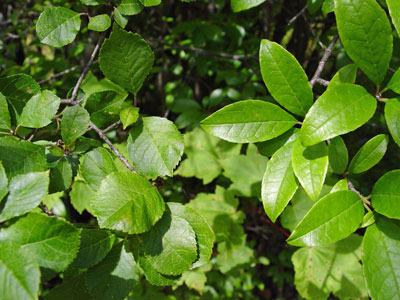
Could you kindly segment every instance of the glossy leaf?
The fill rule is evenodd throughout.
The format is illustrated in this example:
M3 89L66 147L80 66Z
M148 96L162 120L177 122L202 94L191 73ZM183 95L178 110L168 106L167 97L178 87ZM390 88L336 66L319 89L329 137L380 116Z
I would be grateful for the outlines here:
M304 121L300 132L302 143L308 147L322 141L350 132L358 128L368 121L373 116L377 104L375 98L368 93L363 87L351 84L342 84L334 86L319 97L307 114Z
M128 22L128 18L121 14L118 8L115 8L113 12L114 14L114 18L116 22L121 28L125 28Z
M308 147L304 147L298 139L294 144L292 155L292 164L294 172L299 181L306 192L313 201L317 201L321 192L327 172L329 162L328 155L328 149L324 142Z
M400 244L400 229L399 224L383 217L378 217L375 224L368 227L364 236L363 243L363 255L362 260L364 268L364 274L369 292L372 298L377 300L392 299L400 299L400 256L399 252Z
M400 219L400 192L399 188L400 182L400 170L395 170L386 173L376 182L373 188L372 193L372 204L375 210L380 213L390 218Z
M61 122L61 135L63 140L66 145L71 145L74 141L85 133L89 127L90 119L89 113L83 108L79 106L71 106L64 109L63 116Z
M400 4L398 1L394 0L386 0L387 5L389 9L389 13L391 17L393 23L399 35L400 35Z
M358 194L352 191L339 191L327 195L318 201L311 209L300 223L296 227L287 241L290 244L296 246L324 246L345 238L359 228L363 219L364 213L363 203Z
M10 114L8 108L8 104L5 96L0 92L0 129L11 130L11 121Z
M387 135L381 134L371 139L362 146L353 158L349 165L348 172L355 174L364 172L368 170L377 164L383 157L386 152L389 140Z
M139 0L145 7L156 6L160 4L161 2L161 0Z
M386 88L391 90L399 94L400 94L400 67L391 78L386 87Z
M378 214L373 212L374 211L369 211L368 213L364 215L363 221L361 227L361 228L365 228L375 223L376 219L376 218Z
M275 222L277 218L283 211L296 192L298 185L296 181L292 165L292 150L295 142L291 142L283 146L274 154L268 163L262 182L262 199L265 212L272 221Z
M329 146L328 152L329 158L329 164L335 174L340 174L344 173L347 167L348 161L348 153L347 148L343 140L340 136L337 136L330 141Z
M164 211L164 202L157 190L151 183L141 176L136 174L124 172L109 174L101 183L100 187L97 192L93 197L90 205L94 214L97 218L100 227L123 231L132 234L141 233L150 229L161 217Z
M40 16L37 22L36 27L36 31L39 38L42 43L55 47L60 47L64 46L73 42L80 28L81 22L79 14L69 9L62 7L52 7L45 10Z
M385 104L385 108L384 112L387 125L390 133L394 141L395 141L398 146L400 146L400 128L398 125L400 121L400 99L396 98L397 99L392 99L388 100Z
M332 193L343 190L348 190L348 183L346 179L342 179L338 181L332 188L330 192L331 193Z
M172 122L164 118L156 117L146 117L138 121L131 129L127 145L130 158L136 170L141 174L152 177L163 176L172 176L173 170L179 162L183 153L184 145L183 137Z
M385 12L375 0L335 0L335 13L339 35L348 55L373 82L378 85L382 82L386 74L392 56L393 42L391 26Z
M260 153L261 154L265 156L270 157L283 146L295 140L299 137L299 129L297 128L292 128L283 134L271 140L258 143L256 143L257 148Z
M48 172L38 172L36 173L29 173L13 177L10 181L9 186L9 194L6 200L5 205L0 214L0 222L22 215L30 211L39 205L43 198L48 193L49 177Z
M99 62L101 70L107 78L133 94L137 93L141 87L145 79L152 67L154 59L154 55L151 49L148 45L139 35L127 32L115 26L109 38L105 40L101 49L99 57Z
M14 244L5 242L0 242L0 281L3 285L3 287L0 291L0 299L20 299L33 300L38 299L40 276L39 268L37 263L30 253Z
M339 85L342 83L353 83L355 82L358 68L357 65L353 64L349 64L341 68L333 77L330 81L328 87L327 86L328 89L334 86Z
M119 12L124 15L135 15L141 12L143 8L143 5L138 1L140 0L122 0L118 7L117 7Z
M101 32L107 30L111 25L111 21L108 15L104 14L103 14L92 17L89 21L88 25L88 29Z
M7 175L3 166L2 162L0 160L0 201L7 195L8 191L8 180Z
M120 112L120 119L123 125L123 129L125 130L126 128L134 123L138 120L139 116L139 108L135 107L128 107Z
M234 103L224 107L211 115L202 121L201 125L206 132L228 141L238 143L250 143L268 140L276 137L287 131L297 123L295 118L277 106L267 102L256 100L247 100Z
M231 0L231 7L233 11L234 12L238 12L250 9L251 8L255 7L265 2L265 0Z
M80 231L72 225L64 220L37 213L31 213L19 219L9 227L1 231L0 236L0 240L6 242L11 242L17 244L23 249L28 250L37 260L40 266L46 268L59 272L65 270L75 257L78 251L80 236Z
M288 110L296 115L305 116L313 102L313 96L311 86L305 73L301 66L292 54L291 54L277 43L262 39L260 49L260 64L263 80L269 91L276 101Z

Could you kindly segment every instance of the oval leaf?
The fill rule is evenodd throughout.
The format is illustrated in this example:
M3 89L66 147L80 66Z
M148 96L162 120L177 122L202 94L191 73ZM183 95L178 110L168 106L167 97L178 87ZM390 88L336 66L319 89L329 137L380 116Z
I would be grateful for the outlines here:
M400 35L400 2L397 0L386 0L387 6L388 6L390 15L392 19L392 21L399 35Z
M368 121L373 115L375 111L377 103L375 98L370 95L363 87L351 84L341 84L331 88L321 95L311 108L306 116L301 129L301 139L304 145L309 146L313 145L317 143L354 130L358 128Z
M107 30L111 25L111 21L108 15L104 14L103 14L92 17L89 21L88 28L88 29L101 32Z
M282 134L298 123L295 118L276 105L266 102L258 100L248 100L238 102L228 105L214 113L202 121L201 125L205 131L220 138L231 142L240 143L250 143L268 140L276 137Z
M347 148L343 140L340 136L337 136L330 141L329 146L329 163L334 173L339 174L340 174L344 173L347 167L348 161L348 153Z
M311 86L303 69L294 56L277 43L262 39L260 49L260 64L263 80L269 91L276 101L291 112L297 115L304 116L313 103L313 96Z
M384 112L387 125L390 133L393 139L399 147L400 145L400 128L398 125L400 122L400 99L390 99L385 103L385 107Z
M138 120L139 114L139 108L135 107L128 107L120 112L120 119L123 125L123 129L125 130L126 128L134 123Z
M296 227L287 241L290 244L296 246L322 246L330 244L345 238L358 229L363 219L364 213L364 209L362 201L358 195L352 191L339 191L327 195L319 200L311 209L303 219Z
M141 12L143 8L143 5L138 1L140 0L122 0L118 7L117 7L119 12L124 15L135 15Z
M61 122L61 132L62 138L65 144L68 145L72 144L74 141L85 133L89 127L90 119L89 113L83 108L79 106L73 106L65 108L63 115Z
M375 184L372 191L372 204L375 210L380 213L390 218L400 219L400 192L399 188L400 184L400 170L394 170L383 175Z

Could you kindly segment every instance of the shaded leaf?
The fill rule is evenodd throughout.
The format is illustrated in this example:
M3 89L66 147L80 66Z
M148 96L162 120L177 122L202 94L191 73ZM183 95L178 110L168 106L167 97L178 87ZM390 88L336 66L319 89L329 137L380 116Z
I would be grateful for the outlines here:
M104 14L103 14L92 17L89 21L88 25L88 29L101 32L107 30L111 25L111 21L108 15Z
M280 219L281 225L291 231L295 230L294 229L304 217L314 204L314 201L311 200L303 189L300 187L296 192L289 204L281 215Z
M330 81L328 86L327 89L331 88L333 86L339 85L342 83L353 83L355 82L358 68L357 65L353 64L349 64L341 68L333 77Z
M49 293L45 295L44 299L47 300L91 300L93 299L89 292L88 288L86 286L85 273L81 273L74 276L70 278L65 279L61 284L52 289Z
M76 210L81 214L85 209L90 212L91 211L90 207L90 203L91 199L95 193L90 186L90 185L85 182L81 181L74 181L72 188L69 194L71 203Z
M400 145L400 128L398 125L400 121L400 99L396 98L397 99L389 99L385 104L385 108L384 112L387 125L390 133L393 139L399 147Z
M400 170L395 170L386 173L376 182L373 188L371 196L372 198L372 204L375 210L380 213L390 218L400 219L400 192L399 188L400 182Z
M329 164L332 169L333 172L337 174L341 174L345 172L347 167L348 161L348 153L347 148L343 140L340 136L338 136L330 140L328 151L329 160Z
M10 114L8 108L8 104L5 96L0 92L0 129L11 130L11 121Z
M0 201L7 195L8 191L8 180L7 175L3 166L2 162L0 160Z
M231 0L231 7L233 11L234 12L238 12L250 9L251 8L255 7L265 2L265 0Z
M400 67L391 78L386 87L386 88L391 90L399 94L400 94Z

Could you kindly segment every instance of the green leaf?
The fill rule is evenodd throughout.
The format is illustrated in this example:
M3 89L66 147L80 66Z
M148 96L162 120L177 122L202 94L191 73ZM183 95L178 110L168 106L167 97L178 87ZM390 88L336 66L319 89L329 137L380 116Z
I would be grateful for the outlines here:
M52 193L63 191L67 190L70 186L72 182L73 174L72 166L66 157L63 157L57 161L55 165L51 168L50 169L50 181L49 192Z
M184 142L183 137L174 124L165 118L157 117L145 117L138 121L131 129L127 146L130 158L136 170L142 174L154 178L158 176L173 176L173 170L179 162L183 153L184 147Z
M43 171L47 169L47 164L44 152L44 147L33 144L27 141L22 141L15 137L7 137L9 136L0 138L0 161L2 161L5 170L9 179L15 176L20 174L24 174L32 172L38 172Z
M391 90L399 94L400 94L400 67L391 78L386 87Z
M316 13L321 7L324 1L325 0L307 0L307 5L308 11L312 14Z
M231 7L233 11L234 12L238 12L250 9L251 8L255 7L265 2L265 0L231 0Z
M250 263L254 255L252 249L246 245L246 237L247 236L243 235L240 244L232 246L230 243L226 242L219 243L217 250L219 254L216 259L216 262L220 272L224 274L228 273L230 271L234 268L241 265Z
M85 209L89 212L91 212L90 205L91 198L92 198L95 193L96 192L91 189L90 185L85 182L81 181L75 181L72 186L71 192L69 194L71 203L76 210L81 214Z
M400 121L400 99L398 98L396 99L392 99L388 100L385 104L385 108L384 112L387 125L390 133L397 145L400 146L400 127L399 129L398 124Z
M304 147L298 139L294 144L292 155L292 164L294 172L299 181L306 192L313 201L317 201L321 192L326 176L329 163L328 154L328 148L324 142L319 143L310 147Z
M312 201L300 186L296 192L291 201L282 214L280 218L280 223L281 221L282 226L292 231L297 226L314 204L314 201Z
M364 236L363 243L363 255L362 260L364 268L364 274L370 295L374 299L399 299L400 291L400 265L399 263L400 257L398 249L400 248L400 229L399 224L383 217L378 217L375 224L368 227Z
M209 116L201 122L201 126L206 132L228 141L238 143L250 143L268 140L276 137L287 131L297 123L296 119L276 105L267 102L256 100L247 100L238 102L228 105Z
M343 180L339 180L332 188L330 192L331 193L332 193L343 190L348 190L348 183L346 179L341 179Z
M283 211L296 192L298 185L295 178L292 165L292 150L295 142L292 142L285 145L274 154L268 163L262 182L262 199L265 212L272 221L275 222L277 218Z
M40 276L39 268L36 261L29 252L12 243L2 242L0 244L0 282L2 282L3 287L0 291L0 299L20 299L33 300L38 299Z
M124 15L135 15L141 12L143 8L143 5L138 1L140 0L122 0L118 7L117 7L119 12Z
M58 285L54 288L47 294L44 297L45 300L91 300L93 299L88 290L86 284L85 273L80 273L70 278L65 278L62 284Z
M7 195L8 191L8 180L6 172L3 166L3 164L0 160L0 202L1 204L1 200Z
M374 208L377 212L386 216L392 218L400 219L400 201L399 203L400 195L399 185L400 183L400 170L396 170L385 173L376 183L373 188L372 193L372 204Z
M6 242L12 242L21 246L21 248L26 249L36 258L40 266L46 268L59 272L65 270L75 257L79 249L80 231L71 224L61 219L54 217L50 217L40 213L31 213L19 219L9 227L1 231L0 236L0 240Z
M350 132L358 128L368 121L373 115L375 111L377 103L375 98L368 93L363 87L356 85L345 83L332 87L319 97L307 114L304 121L300 132L302 143L306 146L310 146L322 141Z
M89 113L83 108L79 106L72 106L66 108L63 113L63 116L61 122L61 135L64 142L67 146L75 142L74 141L85 133L89 127L90 119Z
M160 4L161 2L161 0L139 0L144 6L148 7L152 6L156 6Z
M197 250L196 235L189 222L180 216L173 214L173 211L170 211L168 203L168 207L163 216L150 231L143 234L141 238L141 255L145 256L148 263L156 270L162 274L167 275L178 275L191 268L193 263L197 257Z
M133 124L138 120L139 114L139 108L135 107L128 107L120 112L120 119L123 125L123 128L124 130L129 126Z
M89 229L82 229L81 234L79 250L75 259L72 263L72 266L78 268L85 269L93 266L100 262L107 254L111 249L114 243L115 239L115 235L110 232L105 230Z
M322 246L330 244L342 239L348 236L360 227L364 214L364 209L362 201L356 192L350 191L339 191L327 195L319 200L311 209L303 219L296 227L287 241L290 244L296 246Z
M292 256L295 274L295 283L297 290L302 297L306 299L327 299L331 292L340 299L358 299L367 297L367 293L362 272L362 267L359 261L361 254L361 246L362 238L357 235L351 235L346 239L334 244L323 247L310 247L298 249Z
M126 298L134 286L139 280L139 270L134 259L132 254L126 250L124 245L121 241L120 243L116 243L106 257L98 264L87 271L86 276L86 283L91 295L97 300L108 299L122 300Z
M347 167L348 161L348 153L347 148L343 140L340 136L337 136L330 141L329 146L328 152L329 160L329 164L331 167L333 172L337 174L341 174L344 173Z
M13 177L10 181L9 188L10 193L6 200L5 205L0 214L0 223L14 217L22 215L30 211L39 205L43 198L48 193L49 177L48 172L38 172L36 173L29 173Z
M379 214L372 212L374 211L369 211L368 213L364 215L363 220L361 227L361 228L365 228L375 223L376 219L376 216Z
M256 144L257 148L260 153L261 154L265 156L270 157L283 146L295 140L299 137L299 129L297 128L292 128L283 134L275 138L268 141L257 143Z
M325 14L325 15L334 11L334 0L325 0L323 4L322 9L323 14Z
M260 64L263 80L269 91L276 101L288 110L296 115L305 116L313 102L313 96L311 86L305 73L301 66L294 56L277 43L262 39L260 49Z
M198 249L198 259L193 263L192 268L196 268L201 266L207 263L210 259L212 253L215 237L213 232L211 228L207 223L203 217L197 211L192 208L176 203L170 202L168 206L174 216L182 218L186 220L195 232Z
M344 47L348 55L373 82L378 85L382 82L386 74L392 56L393 42L391 26L385 12L375 0L335 0L335 13L339 34Z
M383 134L380 134L371 139L362 146L356 154L351 161L347 172L351 173L356 174L364 172L368 170L377 164L383 157L386 152L389 140L387 135Z
M84 5L93 6L102 5L107 3L107 0L80 0Z
M398 1L394 0L386 0L386 1L392 21L399 35L400 35L400 4Z
M114 163L113 157L109 151L105 148L99 147L83 155L81 160L80 171L82 176L94 191L98 190L103 179L108 175L118 170Z
M114 17L116 22L121 28L125 28L128 22L128 19L124 16L122 15L118 9L119 8L115 8L114 11Z
M46 9L40 16L36 24L36 31L39 38L42 43L55 47L60 47L64 46L73 42L76 36L79 31L81 24L80 15L72 10L62 7L52 7Z
M357 65L353 64L349 64L341 68L333 77L330 81L328 86L327 89L331 88L331 87L339 85L343 83L353 83L355 82L358 68Z
M145 79L152 67L154 59L154 54L149 46L139 35L127 32L115 26L109 38L105 40L99 54L99 64L102 71L107 78L133 94L137 93L141 87Z
M179 276L171 276L162 274L157 271L148 261L146 257L142 256L140 256L138 261L140 266L143 270L147 281L151 284L156 286L160 286L173 285L179 278Z
M100 14L102 15L93 16L95 17L90 18L88 25L88 29L90 30L97 31L101 32L107 30L111 25L111 21L108 15L104 14Z
M0 129L12 130L11 129L11 120L8 108L8 104L5 96L0 92Z
M124 172L109 174L101 183L100 188L91 200L91 207L95 216L97 217L100 227L118 230L134 234L141 233L150 229L161 217L164 211L164 202L156 187L153 187L150 182L141 176L136 174Z
M23 109L18 123L22 126L32 128L40 128L46 126L51 123L53 116L56 114L60 104L60 98L55 95L51 91L45 90L31 98Z

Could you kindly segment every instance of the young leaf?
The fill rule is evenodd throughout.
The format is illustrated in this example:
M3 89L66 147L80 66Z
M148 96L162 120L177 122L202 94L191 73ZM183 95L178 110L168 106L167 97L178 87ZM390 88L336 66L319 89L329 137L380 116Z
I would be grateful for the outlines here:
M92 198L95 193L96 192L91 189L90 185L85 182L81 181L74 181L72 188L69 194L70 196L70 200L73 207L81 214L85 209L89 212L91 212L90 205L91 198Z
M136 170L141 174L152 177L163 176L172 176L173 170L179 162L183 153L184 145L183 136L172 122L164 118L158 117L145 117L138 121L131 129L127 146L130 158Z
M64 46L73 42L76 36L79 31L81 24L80 15L72 10L62 7L52 7L45 10L40 16L37 22L36 27L36 31L39 38L42 43L55 47L60 47Z
M109 38L106 39L100 51L99 58L99 64L102 71L107 78L133 94L137 93L141 87L145 79L152 67L154 59L154 54L149 46L139 35L127 32L115 26Z
M400 67L391 78L386 87L391 90L399 94L400 94Z
M260 49L260 64L263 80L269 91L276 101L288 110L296 115L305 116L313 102L313 96L311 86L303 69L294 56L277 43L262 39Z
M138 120L139 114L139 108L135 107L128 107L120 112L120 119L123 125L123 129L125 130L126 128L134 123Z
M48 193L49 177L49 172L38 172L36 173L29 173L13 177L10 181L9 188L10 192L6 200L5 205L0 214L0 223L14 217L22 215L30 211L39 205L43 198Z
M143 5L138 1L140 0L122 0L118 7L117 7L119 12L124 15L135 15L141 12L143 8Z
M228 141L238 143L250 143L268 140L276 137L287 131L298 122L295 118L276 105L266 102L258 100L247 100L238 102L228 105L209 116L201 122L201 126L206 132Z
M386 173L376 182L373 188L372 193L372 204L375 210L380 213L390 218L400 219L400 192L399 188L400 182L400 170L395 170Z
M8 108L8 104L5 96L0 92L0 129L11 130L11 120Z
M1 200L7 195L8 191L8 179L6 173L6 172L1 161L0 162L0 202L1 204Z
M333 77L330 81L328 86L327 89L331 88L333 86L340 85L338 84L345 83L353 83L355 82L358 68L357 65L353 64L349 64L341 68Z
M349 165L348 172L351 173L356 174L364 172L368 170L377 164L383 157L386 151L389 140L387 135L381 134L371 139L362 146L353 158Z
M238 12L250 9L251 8L255 7L265 2L265 0L231 0L231 7L233 12Z
M89 113L83 108L79 106L71 106L64 109L63 116L61 122L61 135L63 140L66 145L71 145L74 141L85 133L89 127L90 119Z
M294 195L298 187L293 170L292 163L292 148L293 150L294 141L285 145L274 154L268 163L262 182L262 199L265 212L272 221L275 222L277 218L285 208Z
M363 203L358 194L352 191L339 191L327 195L319 200L311 209L300 223L296 227L287 241L290 244L296 246L307 246L311 247L328 245L345 238L359 228L363 219L364 213Z
M392 137L398 146L400 146L400 129L398 125L400 121L400 99L396 98L398 99L391 99L385 103L385 107L384 112L387 125Z
M396 0L386 0L387 5L389 9L389 13L392 19L392 21L399 35L400 35L400 3Z
M125 28L128 22L128 19L123 15L121 13L117 7L114 10L114 17L116 22L121 28Z
M306 146L310 146L317 143L354 130L358 128L368 121L373 115L375 111L377 103L375 98L368 93L363 87L356 85L344 83L333 87L320 96L309 111L305 118L300 132L302 143Z
M6 242L0 242L0 280L3 284L7 283L7 285L0 289L0 299L20 299L33 300L38 299L40 276L40 272L39 267L36 261L29 252L14 244Z
M340 136L337 136L330 141L329 146L329 163L334 173L339 174L341 174L345 172L348 162L348 153L347 148L343 140Z
M341 40L348 55L373 82L378 85L382 82L386 74L392 56L393 42L392 31L390 23L385 12L375 0L335 0L335 12L338 30Z
M107 30L111 25L111 21L108 15L104 14L103 14L92 17L89 21L88 26L89 31L90 30L97 31L101 32Z
M324 181L326 176L329 163L328 154L328 149L324 142L315 145L310 147L304 147L298 139L294 144L292 155L292 164L294 172L306 192L313 201L317 201L321 192Z
M343 180L339 180L332 188L330 192L331 193L332 193L343 190L348 190L348 183L346 179L341 179Z
M391 220L385 218L381 216L377 218L376 223L368 227L364 236L363 243L363 254L362 259L364 270L364 274L370 295L374 299L398 299L400 294L400 265L399 263L400 257L398 249L400 248L400 228L398 224Z
M141 176L136 174L124 172L119 172L108 175L101 183L100 187L97 192L93 197L90 205L94 214L97 218L100 227L123 231L132 234L141 233L150 229L161 217L164 211L164 202L156 187L153 187L151 183Z
M72 225L64 220L37 213L31 213L19 219L9 227L1 231L0 236L0 241L5 242L11 242L17 244L23 249L27 249L37 260L40 266L46 268L59 272L65 270L75 257L79 249L80 231Z
M31 98L23 109L18 123L22 126L32 128L40 128L46 126L51 123L53 117L56 113L59 107L60 103L60 98L55 95L50 91L45 90Z

